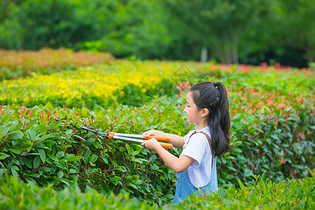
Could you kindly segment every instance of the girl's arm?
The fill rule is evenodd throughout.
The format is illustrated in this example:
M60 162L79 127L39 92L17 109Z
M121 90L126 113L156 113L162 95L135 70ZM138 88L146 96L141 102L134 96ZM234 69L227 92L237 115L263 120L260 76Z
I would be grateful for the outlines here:
M170 142L167 142L172 144L174 144L172 145L178 148L182 148L184 144L184 138L174 134L166 133L165 133L161 131L153 130L149 130L151 131L148 131L142 134L145 136L156 135L160 135L165 136L170 138Z
M184 155L179 157L179 158L170 153L161 146L156 139L152 138L152 139L144 141L142 144L143 145L147 147L147 148L151 150L155 150L166 164L173 170L177 173L179 173L185 170L186 169L193 163L194 159Z

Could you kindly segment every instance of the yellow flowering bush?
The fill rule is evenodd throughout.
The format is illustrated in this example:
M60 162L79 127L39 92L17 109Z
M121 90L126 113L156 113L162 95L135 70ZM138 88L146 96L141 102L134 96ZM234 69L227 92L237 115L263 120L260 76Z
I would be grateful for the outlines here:
M24 103L29 106L43 104L49 101L53 104L63 106L84 106L88 103L96 103L100 105L106 105L109 103L115 103L119 94L122 94L121 90L126 86L131 85L138 87L142 93L146 93L148 89L155 89L163 80L171 78L176 73L177 63L167 62L141 62L119 61L114 65L106 64L90 67L81 67L74 71L65 71L59 72L49 75L43 75L39 74L29 78L23 78L16 80L4 80L0 85L2 92L0 99L0 104Z

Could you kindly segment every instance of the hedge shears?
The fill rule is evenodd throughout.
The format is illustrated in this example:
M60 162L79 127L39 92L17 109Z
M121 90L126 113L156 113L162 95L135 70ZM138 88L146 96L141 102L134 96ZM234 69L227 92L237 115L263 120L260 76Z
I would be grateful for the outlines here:
M83 126L80 126L81 128L85 130L90 131L98 135L103 136L106 138L111 139L115 139L119 140L128 141L132 142L141 143L146 140L148 140L154 138L159 141L169 142L170 140L170 138L169 137L153 135L147 136L145 136L137 134L133 134L117 133L112 132L106 133L100 132L96 130L91 129ZM168 149L172 149L173 147L174 146L170 143L167 143L159 142L162 147Z

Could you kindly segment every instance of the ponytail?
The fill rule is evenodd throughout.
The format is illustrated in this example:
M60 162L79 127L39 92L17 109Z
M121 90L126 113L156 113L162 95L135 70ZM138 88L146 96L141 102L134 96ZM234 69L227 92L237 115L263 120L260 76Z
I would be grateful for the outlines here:
M220 100L218 107L218 116L220 120L219 121L219 126L217 126L217 133L219 140L215 141L214 142L217 149L215 153L216 156L224 153L227 152L230 146L230 134L229 130L231 125L229 108L229 104L226 89L222 82L215 82L214 85L216 86L219 91L221 95ZM213 133L215 133L216 130L214 129Z
M208 108L209 112L208 118L207 118L210 130L211 138L211 144L213 149L216 156L223 154L229 150L230 144L230 135L229 131L231 124L230 119L229 106L227 94L225 87L222 82L213 82L215 83L207 82L201 82L191 87L190 91L192 92L194 102L199 109Z

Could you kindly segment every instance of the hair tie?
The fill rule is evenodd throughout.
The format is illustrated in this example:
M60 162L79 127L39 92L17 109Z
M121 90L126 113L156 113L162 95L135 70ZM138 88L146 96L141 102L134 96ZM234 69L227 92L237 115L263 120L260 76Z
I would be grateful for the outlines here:
M213 82L214 87L218 89L218 87L215 81L214 84Z

